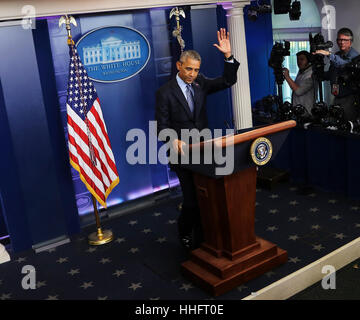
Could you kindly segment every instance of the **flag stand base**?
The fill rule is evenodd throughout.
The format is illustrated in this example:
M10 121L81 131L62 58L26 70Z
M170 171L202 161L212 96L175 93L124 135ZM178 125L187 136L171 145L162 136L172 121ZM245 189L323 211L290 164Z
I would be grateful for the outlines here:
M113 234L111 230L104 230L103 232L100 228L95 232L91 233L88 237L88 241L90 245L102 245L111 242L113 239Z

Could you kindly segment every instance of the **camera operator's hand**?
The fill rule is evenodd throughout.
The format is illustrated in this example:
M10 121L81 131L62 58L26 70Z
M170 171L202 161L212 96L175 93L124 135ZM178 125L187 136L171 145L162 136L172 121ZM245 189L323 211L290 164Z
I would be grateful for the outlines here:
M289 72L290 71L286 68L283 68L283 74L285 78L289 78L290 77Z
M283 68L283 74L286 81L290 87L293 91L295 91L300 87L295 83L296 82L292 80L290 76L289 71L287 68Z
M329 51L323 50L317 50L313 53L314 55L319 54L325 56L329 56L331 53Z

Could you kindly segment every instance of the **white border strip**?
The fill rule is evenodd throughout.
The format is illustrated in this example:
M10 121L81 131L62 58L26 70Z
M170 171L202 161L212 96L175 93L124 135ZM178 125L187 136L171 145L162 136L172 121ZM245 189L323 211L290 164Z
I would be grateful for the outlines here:
M334 267L336 271L347 265L360 257L360 237L359 237L329 254L310 264L258 291L242 299L243 300L284 300L307 288L323 279L326 274L322 273L323 266L330 265Z
M56 247L70 242L70 240L68 237L64 238L62 237L61 237L47 241L43 243L32 246L33 250L37 253L43 252Z

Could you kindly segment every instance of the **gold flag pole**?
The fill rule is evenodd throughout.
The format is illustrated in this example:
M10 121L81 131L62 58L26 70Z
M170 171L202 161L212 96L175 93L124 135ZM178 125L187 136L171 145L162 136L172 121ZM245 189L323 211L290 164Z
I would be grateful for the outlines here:
M174 29L172 35L177 38L178 41L181 49L181 51L182 53L185 47L185 42L182 37L181 34L182 30L182 26L180 24L180 16L182 16L185 20L185 13L183 9L181 8L176 7L172 9L169 15L170 20L173 17L171 16L175 16L177 25Z
M113 234L111 230L104 230L103 232L100 224L100 220L95 197L92 194L92 199L95 217L97 231L92 233L88 237L88 241L90 245L100 245L108 243L113 240ZM77 26L75 18L72 16L63 15L59 20L59 27L65 23L68 36L67 44L73 49L75 44L72 38L71 31L71 24ZM90 158L93 165L96 166L96 159L94 153L87 121L88 121L86 117L86 123L88 131L89 142ZM82 88L80 79L78 81L81 99L83 100ZM78 71L76 68L76 74ZM85 105L85 103L82 104Z
M97 208L96 200L94 196L92 196L92 200L94 209L94 211L96 222L97 231L92 233L88 236L88 240L90 245L100 245L108 243L112 241L113 239L113 234L111 230L106 230L102 231L100 223L100 220Z

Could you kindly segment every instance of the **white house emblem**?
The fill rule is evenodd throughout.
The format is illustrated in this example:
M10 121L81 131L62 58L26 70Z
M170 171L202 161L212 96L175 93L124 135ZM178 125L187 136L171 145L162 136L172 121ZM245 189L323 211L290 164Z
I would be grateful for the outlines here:
M150 57L150 47L149 43L143 34L136 30L130 28L113 26L115 27L106 27L93 30L84 35L76 44L81 59L89 75L90 79L101 82L112 82L125 80L139 73L146 65Z

